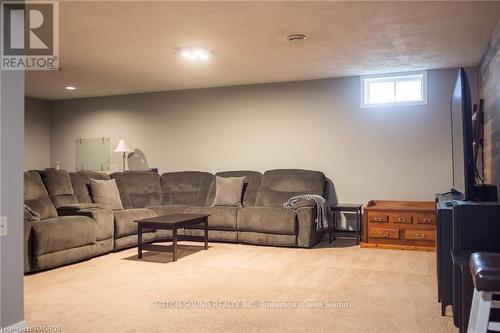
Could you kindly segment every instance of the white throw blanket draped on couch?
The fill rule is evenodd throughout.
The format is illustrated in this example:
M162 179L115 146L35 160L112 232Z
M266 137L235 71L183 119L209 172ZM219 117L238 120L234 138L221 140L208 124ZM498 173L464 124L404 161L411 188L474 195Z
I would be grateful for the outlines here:
M310 200L314 202L316 206L316 230L327 229L329 228L328 219L328 205L326 200L322 197L318 195L308 194L304 194L306 195L301 195L295 196L289 199L283 206L284 208L293 209L296 203L302 200Z

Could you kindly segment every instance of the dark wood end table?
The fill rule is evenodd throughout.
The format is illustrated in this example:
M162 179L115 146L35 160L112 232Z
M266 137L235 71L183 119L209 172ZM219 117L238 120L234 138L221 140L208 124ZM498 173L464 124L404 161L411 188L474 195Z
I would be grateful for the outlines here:
M211 215L203 214L174 214L170 215L165 215L133 221L138 224L138 258L141 259L143 250L162 252L168 252L172 249L174 263L177 259L177 243L178 239L177 234L177 230L180 229L198 224L204 224L204 236L199 237L204 241L204 250L208 250L208 217ZM172 246L166 245L142 244L142 234L144 230L157 230L155 229L172 230Z
M355 234L356 244L359 245L361 238L362 231L361 228L361 224L362 210L363 204L338 204L330 206L334 214L332 224L329 228L329 244L336 238L334 234L338 231L347 232L351 232L350 230L344 229L336 229L337 215L338 212L353 212L356 214L357 222L357 229L355 230ZM349 238L354 238L353 236Z

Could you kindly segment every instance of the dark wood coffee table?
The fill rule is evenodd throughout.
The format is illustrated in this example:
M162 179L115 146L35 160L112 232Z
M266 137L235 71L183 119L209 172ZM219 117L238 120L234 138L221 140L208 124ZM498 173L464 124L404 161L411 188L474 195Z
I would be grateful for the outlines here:
M209 215L205 214L174 214L170 215L166 215L133 221L138 224L138 258L142 259L142 250L145 250L161 252L168 252L172 251L173 255L173 261L177 261L177 230L183 228L204 223L204 236L198 237L189 237L192 238L199 238L204 240L204 249L208 250L208 219ZM144 244L142 242L142 234L144 230L157 230L155 229L172 230L172 245L166 245Z

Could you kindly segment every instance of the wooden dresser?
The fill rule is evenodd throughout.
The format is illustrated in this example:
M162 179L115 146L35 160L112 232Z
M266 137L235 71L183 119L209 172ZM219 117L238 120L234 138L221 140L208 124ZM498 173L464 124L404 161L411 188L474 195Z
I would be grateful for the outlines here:
M421 250L434 251L436 235L435 226L436 220L435 203L431 201L394 201L372 200L367 203L364 207L364 231L362 247L374 247L411 250Z

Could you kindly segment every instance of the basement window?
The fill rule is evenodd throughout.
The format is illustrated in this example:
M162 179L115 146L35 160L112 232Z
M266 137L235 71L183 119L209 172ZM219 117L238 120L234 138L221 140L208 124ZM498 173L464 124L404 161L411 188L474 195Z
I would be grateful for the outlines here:
M370 107L404 106L415 105L422 105L427 104L427 74L425 70L418 72L378 75L361 76L361 107L365 108Z

